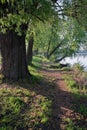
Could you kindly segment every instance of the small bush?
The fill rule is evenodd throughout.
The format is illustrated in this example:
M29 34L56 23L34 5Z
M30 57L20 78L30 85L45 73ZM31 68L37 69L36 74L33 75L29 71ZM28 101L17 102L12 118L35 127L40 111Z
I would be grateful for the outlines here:
M74 123L71 119L67 118L66 121L67 123L66 130L87 130L83 128L82 128L78 126L77 127L75 123L74 125Z
M75 63L72 68L73 68L74 71L83 71L84 70L84 66L79 63Z
M76 77L78 77L80 74L81 76L81 74L84 70L84 66L79 63L75 63L72 68L72 69L74 72Z
M81 90L85 88L86 91L87 85L87 72L84 71L84 66L78 63L77 63L73 65L73 73L74 71L73 77L76 81L79 86L80 91Z
M71 78L73 77L67 76L65 80L67 84L67 85L70 89L78 87L77 86L77 85L76 81Z

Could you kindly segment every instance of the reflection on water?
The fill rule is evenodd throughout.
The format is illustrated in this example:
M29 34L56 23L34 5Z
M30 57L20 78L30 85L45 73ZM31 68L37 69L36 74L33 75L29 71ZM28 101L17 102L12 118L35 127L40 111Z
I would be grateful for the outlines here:
M85 70L87 70L87 53L83 54L84 53L80 53L76 54L76 56L68 57L62 60L61 63L65 64L68 63L72 66L73 64L78 63L79 63L84 66Z

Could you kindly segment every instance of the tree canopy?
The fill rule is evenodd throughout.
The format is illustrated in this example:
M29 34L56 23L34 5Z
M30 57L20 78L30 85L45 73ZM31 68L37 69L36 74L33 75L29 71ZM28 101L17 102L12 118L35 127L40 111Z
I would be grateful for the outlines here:
M42 21L47 20L47 18L51 16L54 11L54 7L53 9L51 5L54 3L50 0L49 1L47 0L16 0L18 1L14 0L1 0L0 3L0 28L1 32L5 33L6 31L14 29L12 30L14 30L20 34L26 31L26 29L29 23L30 19L40 20Z
M45 56L51 57L51 56L56 58L57 57L63 56L63 57L67 56L71 56L76 51L78 51L81 45L85 42L86 38L86 33L83 27L81 27L75 19L69 18L64 20L60 19L59 18L57 22L53 21L52 23L47 22L45 23L40 22L35 26L33 31L34 33L34 49L37 49L38 48L40 53L45 54Z

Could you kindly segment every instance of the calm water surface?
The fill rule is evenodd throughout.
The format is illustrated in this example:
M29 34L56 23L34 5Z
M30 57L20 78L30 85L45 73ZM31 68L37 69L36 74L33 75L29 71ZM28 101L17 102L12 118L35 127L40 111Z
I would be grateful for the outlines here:
M87 72L87 54L79 54L81 53L77 54L76 56L68 57L62 60L61 63L65 64L68 63L72 66L73 64L78 63L79 63L84 66L84 68Z

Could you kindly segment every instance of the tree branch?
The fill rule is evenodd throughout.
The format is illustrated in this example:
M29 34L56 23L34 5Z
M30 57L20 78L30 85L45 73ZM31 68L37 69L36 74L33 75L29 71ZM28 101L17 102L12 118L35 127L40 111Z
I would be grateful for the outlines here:
M59 44L48 54L47 58L49 59L54 52L61 46L64 40L64 39L59 43L61 44Z

